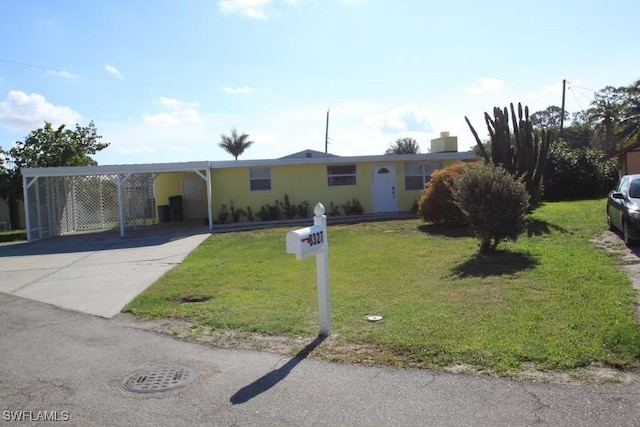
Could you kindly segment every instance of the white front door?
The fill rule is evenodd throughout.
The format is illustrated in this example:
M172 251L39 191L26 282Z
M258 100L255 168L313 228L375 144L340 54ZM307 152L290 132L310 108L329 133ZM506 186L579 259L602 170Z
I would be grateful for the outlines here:
M391 212L397 212L397 183L395 166L391 165L383 165L381 166L373 166L372 171L373 209L374 213Z
M183 179L183 214L185 220L201 219L207 217L206 204L206 184L204 180L198 177L199 178L187 178Z

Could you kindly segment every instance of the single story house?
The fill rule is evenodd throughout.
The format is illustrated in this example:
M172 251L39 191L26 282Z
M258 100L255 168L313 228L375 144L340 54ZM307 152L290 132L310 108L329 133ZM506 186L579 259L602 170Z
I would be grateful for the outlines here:
M640 142L637 142L605 156L606 159L616 158L618 163L618 171L620 177L630 174L636 174L640 173Z
M308 150L277 159L264 160L212 161L175 163L23 169L27 232L29 240L93 230L119 228L122 236L127 228L153 224L170 220L200 220L212 229L218 220L258 220L274 206L310 206L309 214L317 202L323 203L329 214L341 207L359 205L364 213L408 212L419 198L425 184L434 170L462 161L472 161L477 156L472 152L457 152L457 137L444 132L431 142L431 152L423 154L355 156L344 157Z

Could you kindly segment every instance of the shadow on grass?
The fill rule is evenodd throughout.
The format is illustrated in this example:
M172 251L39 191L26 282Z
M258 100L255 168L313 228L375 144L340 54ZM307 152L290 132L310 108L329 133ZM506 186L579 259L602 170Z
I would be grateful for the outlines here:
M533 218L529 218L525 220L525 230L528 237L539 236L545 234L550 234L552 230L557 231L564 234L573 234L565 228L549 223L549 222Z
M471 230L467 227L463 225L455 224L421 224L416 228L421 232L426 234L449 237L473 237L474 235Z
M229 400L233 405L245 403L257 396L270 389L289 375L289 373L317 347L324 341L326 337L322 335L318 335L314 340L281 367L272 371L237 391Z
M537 260L531 255L525 253L506 251L498 251L493 254L475 254L466 261L455 267L449 276L457 279L471 277L485 277L492 276L511 275L519 271L531 269L539 264Z

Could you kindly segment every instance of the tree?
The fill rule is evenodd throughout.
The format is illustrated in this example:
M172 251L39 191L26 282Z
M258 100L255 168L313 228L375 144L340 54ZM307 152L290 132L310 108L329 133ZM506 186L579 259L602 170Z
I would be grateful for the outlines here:
M529 207L529 196L522 179L517 179L504 168L490 164L475 163L465 168L463 172L455 178L452 193L456 203L464 214L467 222L480 241L479 253L487 253L494 252L500 242L509 239L516 240L518 235L524 228L524 219Z
M615 159L603 160L604 154L599 148L586 146L575 148L570 147L566 141L559 141L551 145L544 173L544 200L564 200L594 198L604 196L614 185L618 177L618 173Z
M531 120L533 128L538 131L545 129L548 131L555 130L559 131L562 115L562 108L555 106L548 106L545 110L537 111L531 115ZM564 120L566 121L570 115L565 110L564 115Z
M600 147L605 153L610 153L616 150L620 143L620 137L618 134L618 128L622 111L622 89L607 86L594 94L594 99L591 104L591 107L585 112L588 119L594 127L596 145Z
M420 153L420 149L419 145L415 139L408 137L404 137L396 140L394 144L390 144L389 148L386 150L385 155L396 154L416 154Z
M562 140L566 142L570 148L575 148L591 146L595 145L595 133L593 124L589 120L586 113L583 111L573 113L571 122L569 126L565 127L562 138Z
M467 117L464 117L476 141L477 146L487 164L491 163L496 166L501 166L517 178L522 178L531 197L533 207L541 201L541 194L540 187L549 145L551 141L551 135L543 128L539 135L533 131L533 123L529 116L528 107L524 106L524 115L522 105L519 102L516 114L513 104L510 104L512 134L509 122L509 111L506 107L502 109L495 107L493 118L485 111L485 120L491 141L491 153L487 152L478 135Z
M66 129L64 124L55 130L50 122L45 122L44 127L31 132L23 141L17 141L10 150L0 152L0 196L8 201L11 211L15 213L16 203L23 198L21 168L28 168L96 165L96 163L90 156L106 148L110 144L98 142L102 137L98 135L95 125L92 120L87 127L83 127L77 124L74 130ZM13 222L17 218L12 214Z
M627 145L640 141L640 79L633 84L627 87L621 89L622 93L622 110L619 129L619 134L624 144Z
M238 135L237 131L234 127L231 131L231 137L223 134L221 136L221 141L218 145L222 148L227 152L235 157L235 161L248 148L255 142L253 141L248 141L249 135L246 134Z

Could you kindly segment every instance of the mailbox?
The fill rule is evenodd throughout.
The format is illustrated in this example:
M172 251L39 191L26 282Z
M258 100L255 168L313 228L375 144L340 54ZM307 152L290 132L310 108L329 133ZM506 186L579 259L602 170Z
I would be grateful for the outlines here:
M286 247L287 253L295 254L297 259L300 260L321 253L325 244L325 238L323 228L317 224L309 227L299 229L288 232L286 236Z

